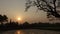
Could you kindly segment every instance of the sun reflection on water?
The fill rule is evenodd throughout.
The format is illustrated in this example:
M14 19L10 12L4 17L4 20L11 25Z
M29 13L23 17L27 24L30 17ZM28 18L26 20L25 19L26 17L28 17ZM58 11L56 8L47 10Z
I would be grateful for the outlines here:
M27 31L18 30L14 32L16 33L14 34L37 34L31 31L25 30Z
M20 30L18 30L14 33L17 34L22 34L24 33Z
M17 34L20 34L20 31L17 31Z

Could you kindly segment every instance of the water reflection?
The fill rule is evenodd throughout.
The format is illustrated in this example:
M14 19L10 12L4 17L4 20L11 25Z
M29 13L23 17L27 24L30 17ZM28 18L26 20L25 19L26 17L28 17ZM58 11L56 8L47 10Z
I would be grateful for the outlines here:
M17 31L17 34L20 34L21 32L22 31Z
M17 30L17 32L16 30L14 34L21 34L25 33L21 30Z
M14 34L37 34L31 30L32 31L28 30L17 30L17 32L16 30Z
M44 30L32 29L27 30L29 29L25 30L16 30L8 31L0 32L0 34L60 34L60 32L58 31L54 31Z

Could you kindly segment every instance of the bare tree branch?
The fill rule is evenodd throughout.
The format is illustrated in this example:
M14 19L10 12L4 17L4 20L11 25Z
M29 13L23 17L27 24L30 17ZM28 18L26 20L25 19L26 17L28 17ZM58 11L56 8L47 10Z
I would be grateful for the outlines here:
M60 14L57 12L56 7L56 0L52 0L52 2L47 2L47 0L35 0L31 2L30 4L28 3L30 5L26 6L27 8L26 9L30 8L32 3L33 2L33 6L35 6L40 10L44 10L42 11L47 12L47 16L50 16L51 15L57 18L60 18Z

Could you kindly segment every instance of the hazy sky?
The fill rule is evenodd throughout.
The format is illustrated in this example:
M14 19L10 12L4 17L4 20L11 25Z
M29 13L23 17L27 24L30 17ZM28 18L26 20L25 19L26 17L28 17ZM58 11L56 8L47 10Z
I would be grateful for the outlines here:
M29 12L24 12L25 8L25 2L27 1L23 0L0 0L0 14L4 14L8 16L10 18L14 20L16 20L19 16L22 20L23 21L36 22L41 22L39 21L44 22L48 20L46 17L46 14L43 12L42 11L36 12L36 8L32 7L27 11ZM32 8L32 9L31 10L31 8Z

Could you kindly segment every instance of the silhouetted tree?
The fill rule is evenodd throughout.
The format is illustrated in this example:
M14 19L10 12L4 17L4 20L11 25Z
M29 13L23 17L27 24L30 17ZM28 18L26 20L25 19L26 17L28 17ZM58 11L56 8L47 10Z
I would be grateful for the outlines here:
M27 25L30 23L26 22L22 24Z
M50 0L27 0L26 5L26 11L32 6L36 6L38 10L44 10L42 11L47 12L47 18L53 17L56 18L60 18L60 15L57 11L56 6L57 8L56 1L57 0L51 0L51 2L48 1ZM54 19L49 19L52 20Z
M1 14L0 16L0 20L1 24L3 24L2 21L3 23L3 18Z
M0 15L0 20L1 24L3 24L3 22L7 21L6 22L8 21L8 17L5 15L1 16L3 15Z
M5 15L3 15L4 20L3 18L3 20L7 22L8 22L8 17Z

